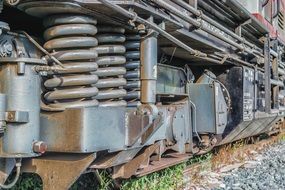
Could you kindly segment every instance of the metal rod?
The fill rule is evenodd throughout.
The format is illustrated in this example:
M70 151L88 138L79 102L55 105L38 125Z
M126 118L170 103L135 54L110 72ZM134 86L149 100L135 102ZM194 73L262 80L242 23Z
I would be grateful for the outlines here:
M192 123L193 127L193 130L195 133L200 143L201 141L202 143L202 140L199 135L197 128L197 124L196 120L197 116L197 110L196 106L190 99L189 97L189 99L190 107L192 112L190 113L193 113L193 118L192 116L193 125Z
M271 111L271 86L270 81L271 77L270 64L270 39L268 35L267 36L264 45L264 65L265 73L264 71L265 79L265 109L266 113L270 113Z
M143 24L156 31L163 36L180 47L184 49L189 52L189 53L198 57L207 57L207 54L204 53L197 50L193 49L182 42L170 34L165 31L155 24L152 23L140 17L135 13L134 12L130 12L115 4L107 0L97 0L102 3L108 7L118 12L128 18L139 23Z
M247 45L252 48L255 48L255 45L247 41L243 38L232 31L223 26L209 17L204 14L203 13L202 11L198 10L181 0L171 0L174 2L192 13L197 16L201 18L207 22L226 33L232 37Z
M136 14L132 12L130 12L115 4L107 0L98 0L106 6L114 10L130 19L132 19L139 23L143 24L156 31L167 39L169 40L178 46L187 51L191 54L203 60L218 64L222 64L221 63L219 60L207 57L207 54L204 53L197 50L193 49L182 42L176 38L165 31L155 24L152 23L144 19L143 19Z
M152 0L153 2L162 7L166 9L177 16L183 20L204 31L210 34L227 43L242 51L244 51L250 54L254 54L254 51L247 48L243 45L237 43L227 38L220 34L219 34L212 30L206 27L204 23L203 25L203 22L198 21L191 17L187 16L173 6L162 0Z
M140 56L141 62L141 69L140 67L141 75L141 102L144 104L155 104L156 102L156 92L157 70L157 54L158 56L157 48L158 44L157 43L157 33L151 30L150 30L146 36L142 38L141 43L141 58ZM149 21L153 23L153 17L150 17Z
M26 36L30 42L31 42L40 50L54 61L55 63L64 68L64 65L56 58L52 55L39 44L28 34L24 31L19 31Z
M212 15L226 23L226 24L231 26L235 26L235 24L232 20L228 18L223 14L220 12L213 9L210 5L205 2L201 0L202 1L198 1L198 5L208 12Z

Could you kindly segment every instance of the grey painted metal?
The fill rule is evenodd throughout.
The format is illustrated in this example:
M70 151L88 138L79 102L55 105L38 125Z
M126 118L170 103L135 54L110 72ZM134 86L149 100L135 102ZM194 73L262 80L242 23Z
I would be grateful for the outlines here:
M95 71L91 73L93 73L100 77L116 76L117 75L125 75L126 73L126 69L123 67L102 67L104 68L99 68Z
M114 89L110 90L100 90L98 94L96 95L96 99L100 100L113 99L124 97L127 93L125 89ZM116 85L112 85L113 88Z
M268 116L260 118L258 118L252 121L245 121L241 123L229 134L218 144L220 145L236 141L240 139L252 136L254 136L270 131L271 127L275 124L275 122L279 121L283 116L273 115L268 115Z
M125 96L125 98L128 102L128 106L131 107L137 106L141 104L140 99L141 84L140 75L140 64L141 66L140 59L140 54L141 36L139 35L135 32L131 32L128 34L126 34L126 41L125 45L126 49L127 50L125 55L127 60L125 67L126 67L127 71L125 77L127 80L127 86L126 84L125 88L127 91L127 96Z
M265 109L266 113L270 113L271 111L271 86L270 81L271 77L270 60L270 39L268 35L267 35L265 40L264 47L264 67L265 73L264 71L265 79Z
M186 75L184 70L178 67L169 66L169 65L158 64L158 70L157 89L157 94L168 94L175 95L173 94L181 95L189 93L187 92L186 91L186 81L187 83Z
M160 0L151 0L160 6L166 9L180 18L184 20L194 26L212 35L225 42L242 51L244 51L251 54L256 53L261 54L253 49L248 48L241 44L237 43L234 41L228 38L227 38L220 34L210 29L206 26L204 22L199 22L201 21L196 20L180 11L176 8L166 1Z
M205 2L203 1L198 1L198 5L209 12L212 12L212 15L218 18L227 24L232 25L234 25L234 23L231 19L227 18L227 16L220 12L212 9L212 7Z
M99 169L106 169L111 167L120 165L128 162L132 160L137 154L141 149L143 147L139 147L139 148L130 149L121 151L117 153L107 157L103 156L95 161L94 164L93 162L89 168L94 169L94 168Z
M6 101L6 95L1 93L0 96L0 132L3 133L5 129L6 123L5 119L6 111L6 106L7 108Z
M141 77L141 102L145 104L155 104L156 102L156 91L157 69L157 55L158 57L157 50L158 46L157 41L157 35L154 31L150 31L146 36L142 38L141 43L141 71L140 69Z
M62 109L86 106L96 106L99 104L97 100L91 98L98 94L99 92L98 88L92 85L96 84L99 80L97 75L91 72L96 70L98 68L98 64L91 61L98 57L97 51L89 48L95 48L98 44L98 40L93 36L97 33L97 29L94 23L97 23L96 19L87 16L77 15L59 15L48 17L44 20L44 25L48 27L45 32L44 36L47 41L44 46L47 50L52 51L54 56L65 65L67 65L63 72L57 73L52 73L43 85L47 88L47 92L44 94L45 102L49 108L58 108Z
M187 101L184 105L179 106L177 110L174 115L172 127L173 135L174 140L177 142L174 149L180 153L192 152L191 151L193 145L192 136L193 127L191 123L192 119L193 120L192 116L192 112L189 105L191 103ZM185 145L187 144L191 145L190 146L190 149L187 149Z
M213 79L213 78L208 76L208 73L203 75L198 79L197 83L189 84L189 91L191 102L192 100L196 107L196 113L197 119L196 117L197 133L204 133L223 134L224 131L227 124L228 118L227 120L228 111L227 104L220 84Z
M208 133L221 134L223 133L227 123L227 106L220 86L217 82L213 84L190 84L190 97L196 106L197 110L197 133Z
M197 55L201 58L208 56L204 53L197 50L193 49L185 44L181 41L176 38L167 32L165 31L155 24L142 18L131 12L130 12L115 4L106 0L97 0L99 1L108 7L112 9L126 17L130 19L134 19L138 22L147 26L152 29L156 31L169 40L176 44L180 47L184 49L193 55ZM214 59L210 59L206 58L210 61L215 61Z
M132 24L142 23L148 32L141 42L140 53L138 49L140 44L138 35L126 37L124 28L111 25L105 26L96 26L97 21L91 17L79 15L68 15L47 17L45 37L48 41L45 46L57 58L62 61L65 67L57 72L52 72L44 84L48 91L44 96L51 107L59 107L68 108L63 111L53 112L42 112L41 123L34 122L32 126L28 126L32 119L36 118L36 114L31 115L29 110L22 109L22 104L39 112L39 105L32 102L40 99L40 94L33 91L39 90L41 86L31 85L37 80L28 83L25 77L38 80L38 75L32 69L33 64L25 64L22 58L19 64L3 64L3 69L0 73L0 85L6 95L0 96L0 121L2 121L1 112L5 112L4 122L8 122L8 127L16 124L17 128L8 128L9 139L5 139L11 146L5 146L12 149L21 142L21 147L32 157L32 149L30 144L24 143L29 140L39 138L34 136L38 131L38 127L41 126L41 140L46 141L50 152L85 153L101 151L114 153L120 151L130 150L131 158L141 148L159 141L166 143L165 147L180 153L190 152L192 150L186 148L186 144L193 144L192 132L196 132L196 123L198 133L206 133L223 134L227 121L227 103L224 96L225 87L211 77L198 79L197 83L191 84L186 92L185 85L191 81L181 69L168 66L157 67L158 43L157 35L152 29L157 31L169 40L186 50L191 60L195 57L199 59L207 55L191 48L187 44L192 44L193 40L185 39L186 43L182 42L154 23L153 19L145 20L130 9L116 5L117 1L100 0L95 3L90 1L80 1L87 7L93 3L92 10L97 10L93 5L102 2L107 6L100 4L106 10L117 10L112 15L117 15L117 11L129 19ZM267 131L269 125L281 118L277 115L270 115L266 118L254 119L245 107L243 111L249 113L239 125L223 142L229 142ZM39 13L43 10L48 10L52 13L82 10L79 5L61 2L65 7L41 9L34 11ZM176 15L159 10L163 15L171 16L184 23L185 19L198 27L204 26L179 13L173 7L169 9ZM225 41L231 45L218 47L224 54L228 53L227 48L232 50L228 52L234 53L232 46L243 49L243 45L230 42L218 36L222 40L214 39L211 44L220 45L214 40ZM132 108L126 108L125 98L139 100L141 93L143 106L138 109ZM158 127L144 139L140 134L154 122ZM234 60L236 59L221 55L203 59L220 64L224 58ZM122 156L114 163L123 163L129 161L128 155L121 152ZM156 98L163 95L169 97L167 101L161 101L155 106ZM174 58L173 64L186 64L173 54ZM179 32L184 32L184 37L191 33L194 38L193 32L186 28ZM246 99L243 105L252 105L251 99ZM23 144L19 134L28 136ZM7 101L7 107L11 106L16 109L7 109L4 103L6 99L12 101ZM126 90L139 88L143 86L141 90L130 91L127 95ZM203 35L196 36L196 41L202 41ZM170 1L155 0L162 5ZM28 97L22 94L24 90L29 90ZM54 62L47 57L47 61L51 66ZM125 43L125 39L136 41L131 43ZM166 17L155 17L156 22ZM14 78L20 78L20 82L13 82ZM191 110L190 99L195 103ZM215 52L212 47L208 46L210 52ZM150 2L144 1L146 8ZM224 27L215 24L219 29ZM239 54L233 54L239 59ZM220 65L219 69L227 67ZM130 103L137 106L137 102ZM177 15L183 19L177 19ZM148 111L147 106L152 107ZM144 18L149 15L145 13ZM176 2L182 1L172 0Z
M0 34L2 34L2 31L9 31L10 29L10 27L8 23L1 21L0 22L0 27L1 31L0 29Z
M94 25L88 24L62 24L64 25L57 26L53 26L45 31L44 33L44 37L46 40L50 40L50 39L67 35L94 35L97 33L97 29Z
M44 26L47 27L69 23L70 24L76 24L80 23L85 24L91 24L95 25L97 24L97 20L92 18L93 17L88 17L81 15L83 16L77 15L69 15L68 17L64 14L60 14L62 15L53 15L46 18L45 19L43 23Z
M3 95L1 95L1 116L5 108L6 113L5 119L7 123L5 132L2 138L2 146L0 154L0 157L29 157L38 156L33 151L33 145L35 142L40 140L39 132L40 120L39 122L40 106L40 86L41 88L40 76L34 70L34 65L30 64L25 64L24 73L18 74L18 65L15 63L3 63L0 72L0 90L2 94L5 94L5 101ZM21 52L23 56L27 56L26 49L22 45L28 42L19 38L15 38L16 49L13 51L17 54ZM29 49L30 55L33 55L33 49ZM4 39L6 37L0 36ZM3 124L2 120L1 124Z
M48 147L48 151L55 152L71 152L75 153L86 152L93 152L103 150L122 150L125 145L125 113L126 109L123 107L87 107L89 108L73 109L67 109L62 112L46 112L41 114L41 139L47 143Z
M62 112L43 112L41 115L41 139L47 143L48 147L48 151L53 152L80 153L94 152L98 151L107 150L111 152L137 148L142 146L139 141L131 147L128 146L132 144L132 140L137 136L144 127L152 122L151 117L144 115L137 115L134 120L130 120L134 115L138 114L137 110L123 107L87 107L85 108L67 109ZM162 125L151 137L144 145L144 146L152 144L158 140L168 139L171 140L175 139L178 143L177 146L173 146L172 149L182 152L186 152L185 144L192 142L191 135L192 130L191 125L190 113L191 113L189 105L185 102L181 102L179 105L161 106L159 108L159 112L162 112ZM142 122L144 117L146 122Z
M221 30L225 32L234 38L238 40L243 43L244 43L250 47L253 48L254 46L253 44L247 41L245 41L245 39L231 31L227 28L220 24L204 14L202 13L204 12L200 11L181 0L171 0L174 2L183 7L187 10L194 14L195 15L202 18L202 19L216 27Z
M145 142L144 146L150 145L160 140L167 140L167 142L177 142L167 148L183 153L188 152L185 145L189 143L192 147L192 133L191 116L191 112L190 107L187 101L183 101L175 105L163 106L158 106L158 109L161 114L162 118L162 124L152 136ZM133 144L133 140L136 139L137 135L141 133L144 128L144 126L149 124L152 117L148 117L144 115L140 116L133 110L129 110L127 115L126 136L126 144L129 145ZM133 147L141 146L141 139ZM132 126L136 126L135 128Z
M100 74L98 84L95 85L99 88L99 93L94 97L99 100L99 106L126 106L126 102L122 99L127 95L127 91L122 88L128 83L124 75L126 71L125 67L126 59L125 55L126 51L124 44L126 40L125 29L121 27L110 25L99 25L98 28L98 34L95 35L98 40L98 47L95 48L99 55L96 61L99 67L98 71L103 71L105 70L104 74Z
M257 102L256 98L255 100L254 79L255 75L254 73L255 71L253 69L249 68L243 67L243 106L243 117L242 117L244 121L249 121L254 119L254 102Z
M0 176L0 180L2 184L9 176L13 171L14 167L15 167L16 161L14 158L1 158L0 161L0 172L1 170Z
M117 26L95 26L97 19L88 16L78 15L71 15L68 14L64 15L52 16L45 19L44 26L50 27L45 31L44 36L47 41L44 46L46 49L55 51L53 54L56 58L64 63L64 71L57 73L53 73L52 77L46 80L44 84L48 91L44 96L47 105L52 108L71 108L85 106L96 106L103 102L109 101L113 99L123 98L126 94L125 90L116 89L126 85L126 80L118 75L126 74L125 68L120 66L126 62L126 59L123 55L126 51L123 45L125 38L124 33L125 29ZM118 106L122 106L122 101L118 100ZM104 106L111 105L115 105L114 101L113 103L104 104ZM107 68L111 65L114 67Z
M110 56L106 56L98 57L96 60L97 64L100 66L113 65L120 65L125 64L126 60L127 59L123 56L114 56L108 55ZM114 43L116 43L115 41Z
M133 71L129 71L125 74L125 78L128 79L136 79L140 78L140 70L131 70Z
M127 62L125 66L126 66L127 69L135 69L140 67L140 61L131 61Z

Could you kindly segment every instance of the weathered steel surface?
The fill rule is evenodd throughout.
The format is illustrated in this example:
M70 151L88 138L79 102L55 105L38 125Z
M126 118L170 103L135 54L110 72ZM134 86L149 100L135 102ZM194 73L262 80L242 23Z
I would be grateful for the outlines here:
M0 87L1 95L5 94L5 98L1 100L1 115L6 117L1 121L6 121L5 130L5 134L1 139L1 144L0 157L9 157L13 158L18 157L31 157L36 156L39 154L33 153L33 143L40 140L40 133L39 131L40 121L39 117L40 113L40 93L41 83L39 74L33 69L36 64L26 64L20 61L21 62L10 62L2 63L0 73ZM11 53L16 57L35 58L35 50L32 48L28 49L27 45L28 42L21 38L9 35L1 35L2 40L6 40L7 42L15 44L15 47ZM2 122L2 127L4 127Z
M45 112L41 114L41 139L47 143L49 152L58 152L81 153L93 152L103 150L120 150L124 148L125 144L125 114L126 108L122 107L109 108L97 107L89 107L91 108L73 109L68 109L62 112Z
M95 154L71 154L67 155L63 154L53 154L51 155L47 155L40 158L36 158L24 161L22 171L30 173L30 172L37 173L41 177L43 184L43 190L65 190L69 188L76 180L87 168L94 160L96 156Z
M146 175L150 174L151 173L156 172L161 170L178 164L184 162L188 160L192 157L192 154L167 154L163 156L165 157L160 158L160 160L158 161L152 161L150 165L148 167L144 168L141 170L137 172L136 171L136 176L140 177Z
M137 153L141 150L141 146L140 148L136 148L128 150L118 152L109 154L104 154L100 156L93 162L89 168L94 169L105 169L120 165L125 163L129 161L135 157Z
M270 128L274 125L281 119L282 119L282 116L277 116L275 117L268 117L257 119L251 122L243 122L240 124L229 134L219 143L219 145L228 143L233 142L240 139L244 138L261 134L266 132L270 130Z
M145 148L144 149L141 153L129 162L120 166L114 168L113 178L129 178L135 174L142 164L149 163L150 156L159 148L159 143L157 143L155 144Z
M134 175L141 176L179 163L189 158L194 154L204 154L216 146L252 136L280 130L274 125L285 116L285 92L281 93L284 86L284 60L280 59L284 53L284 46L279 46L278 41L271 39L265 34L269 32L246 8L241 6L236 0L212 1L153 0L149 1L133 0L96 0L53 1L23 0L16 3L17 8L30 15L38 17L39 21L43 21L46 29L43 35L46 42L42 47L30 37L31 44L20 34L7 33L5 27L1 29L0 42L0 60L1 64L0 77L0 130L3 142L0 147L8 153L0 153L0 157L21 157L42 156L38 158L23 159L23 172L34 172L39 174L43 180L45 189L66 189L87 169L113 169L113 178L129 178ZM14 163L10 159L5 162L0 160L1 180L3 182L11 171ZM28 27L37 36L42 36L41 31ZM8 18L14 25L20 22ZM40 118L40 98L43 104ZM35 47L41 50L45 55L35 51ZM9 43L14 38L22 40ZM44 81L40 85L40 74ZM28 15L26 21L33 20ZM48 154L39 155L47 150ZM32 66L46 64L36 68ZM56 63L63 67L58 69Z

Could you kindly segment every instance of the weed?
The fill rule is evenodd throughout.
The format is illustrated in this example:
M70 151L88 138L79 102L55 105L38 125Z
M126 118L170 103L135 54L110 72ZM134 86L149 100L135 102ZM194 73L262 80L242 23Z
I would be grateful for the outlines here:
M138 178L132 178L134 179L124 181L121 189L124 190L137 190L141 189L150 190L172 190L181 188L183 185L183 172L186 167L186 163L183 163L176 166L171 167L155 173L149 174L149 175Z
M42 188L42 182L40 177L36 174L31 174L25 173L21 175L18 181L15 186L10 189L13 190L31 190L29 189L37 190L41 190ZM8 178L7 183L7 184L11 181L14 176L13 174Z

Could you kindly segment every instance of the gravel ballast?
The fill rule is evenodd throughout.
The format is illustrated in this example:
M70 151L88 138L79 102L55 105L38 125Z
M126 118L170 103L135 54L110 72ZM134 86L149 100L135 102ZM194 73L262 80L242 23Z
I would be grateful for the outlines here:
M250 163L245 167L238 168L234 171L226 174L222 179L223 186L215 189L228 190L246 190L250 189L255 190L285 190L285 142L283 142L276 144L265 150L257 156L255 160Z

